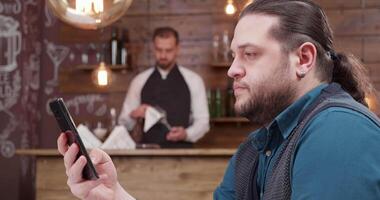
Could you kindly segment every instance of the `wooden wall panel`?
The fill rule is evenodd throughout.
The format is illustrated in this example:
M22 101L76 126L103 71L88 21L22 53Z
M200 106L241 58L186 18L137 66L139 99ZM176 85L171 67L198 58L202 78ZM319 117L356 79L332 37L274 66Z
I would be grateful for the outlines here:
M211 42L209 41L185 41L180 44L180 54L178 58L178 63L179 63L184 66L191 67L189 68L209 67L209 63L211 62Z
M335 41L335 47L336 51L341 52L349 53L353 54L360 59L363 59L363 39L360 37L336 37L334 43Z
M221 7L212 0L194 0L190 1L186 0L165 0L161 1L151 1L150 10L151 13L158 14L196 14L214 12L219 10L220 8Z
M334 31L335 36L345 36L362 35L365 30L363 30L363 16L363 10L359 9L356 9L352 10L327 10L326 13L328 17L331 26Z
M148 1L149 2L151 1L149 0L134 0L136 1L132 1L132 3L126 14L126 16L135 15L143 15L147 13L148 13L149 7Z
M156 27L165 26L171 26L177 29L180 35L181 41L188 41L207 40L211 40L212 33L211 32L211 26L213 22L210 14L201 15L187 16L188 15L166 16L158 16L151 19L151 33Z
M362 6L362 0L333 0L335 1L329 0L313 0L318 4L324 9L344 9L361 8Z
M363 0L364 2L365 7L368 8L380 8L380 1L378 0Z
M370 77L373 83L374 82L376 84L380 84L380 62L378 63L370 64L366 64L366 66L369 70ZM380 87L378 87L377 88L380 92Z
M63 44L74 44L99 43L103 43L108 41L110 37L111 33L111 31L109 27L108 28L104 28L102 31L98 30L89 30L79 29L60 21L61 25L57 28L59 29L58 34L58 42L62 43Z
M364 39L364 62L367 63L379 63L380 61L380 35L376 37L368 37Z
M128 15L122 18L115 24L113 26L117 27L120 29L127 28L129 31L130 40L133 42L150 42L151 40L150 18L150 17L145 15L141 16L130 16ZM110 37L110 35L107 36Z
M380 33L380 8L378 9L368 9L364 10L363 19L363 34L370 35L375 35L375 34L379 35Z
M212 18L213 20L213 22L212 27L211 25L213 35L218 35L221 37L224 32L225 31L227 31L229 33L229 37L232 38L234 34L234 29L237 23L238 19L236 16L228 16L224 14L213 14Z

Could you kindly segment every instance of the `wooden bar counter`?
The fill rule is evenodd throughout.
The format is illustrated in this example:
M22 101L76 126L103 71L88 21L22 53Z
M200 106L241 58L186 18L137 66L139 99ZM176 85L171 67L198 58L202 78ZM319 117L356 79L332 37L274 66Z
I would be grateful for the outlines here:
M117 169L119 181L128 192L136 198L140 200L162 199L169 200L193 200L212 199L212 194L216 186L220 183L229 160L237 149L160 149L142 150L120 150L106 151L111 157ZM54 199L59 200L74 199L66 183L66 177L62 157L57 150L51 149L19 149L16 153L20 156L36 156L36 199L41 200Z

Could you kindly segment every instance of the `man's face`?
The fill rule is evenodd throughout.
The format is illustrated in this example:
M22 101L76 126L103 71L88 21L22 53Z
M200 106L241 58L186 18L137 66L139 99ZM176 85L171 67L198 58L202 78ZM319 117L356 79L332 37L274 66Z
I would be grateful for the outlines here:
M238 23L235 29L234 37L231 44L231 49L234 55L234 60L228 72L229 76L234 79L234 93L236 98L235 109L237 113L248 118L253 122L261 124L269 123L277 115L294 101L295 95L295 84L292 80L293 67L294 63L288 54L283 52L281 45L278 41L271 37L270 32L271 28L278 24L278 18L266 15L252 14L243 17Z
M171 67L175 64L177 56L179 49L177 44L176 43L175 37L169 37L165 38L161 37L156 37L154 40L154 51L155 55L156 63L159 67L163 69L167 69Z

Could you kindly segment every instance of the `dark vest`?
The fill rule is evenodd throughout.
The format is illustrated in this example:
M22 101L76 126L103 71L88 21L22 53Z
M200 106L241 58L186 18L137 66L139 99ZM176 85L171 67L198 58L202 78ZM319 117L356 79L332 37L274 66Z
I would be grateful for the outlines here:
M279 149L280 155L275 161L273 169L268 175L268 178L265 184L265 190L262 199L265 200L290 200L291 194L291 184L290 179L295 150L305 127L317 114L326 109L332 107L344 107L361 113L380 127L380 121L378 117L372 113L364 106L357 102L336 83L332 83L324 89L314 102L305 109L301 115L299 122L290 135L284 142L281 149ZM257 178L258 151L252 145L252 138L248 138L241 146L236 156L235 177L235 183L236 199L241 200L260 200L260 196L258 195Z
M141 96L141 103L159 107L166 111L168 123L172 126L181 126L185 128L189 127L191 107L191 100L190 91L177 65L175 65L168 75L166 79L162 79L157 67L148 79L142 89ZM159 123L151 128L148 132L143 134L142 143L155 143L164 148L182 148L191 147L193 144L186 142L171 142L166 140L166 136L169 131L163 124Z

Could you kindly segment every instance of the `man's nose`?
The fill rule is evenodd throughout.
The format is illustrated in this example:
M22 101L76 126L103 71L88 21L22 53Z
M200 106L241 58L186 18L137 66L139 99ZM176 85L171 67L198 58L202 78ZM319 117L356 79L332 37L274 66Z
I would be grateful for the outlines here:
M241 64L238 59L235 58L232 63L227 73L227 75L231 78L236 78L243 77L245 74L245 70L243 66Z
M159 55L160 59L165 59L167 56L167 54L165 53L160 53Z

